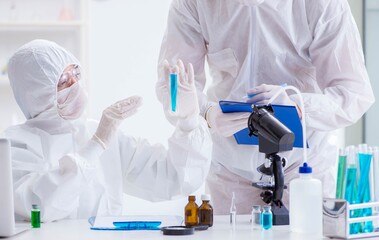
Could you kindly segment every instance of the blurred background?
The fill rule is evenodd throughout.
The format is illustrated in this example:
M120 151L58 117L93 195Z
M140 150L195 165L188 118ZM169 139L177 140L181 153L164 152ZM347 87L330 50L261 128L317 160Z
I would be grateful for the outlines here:
M7 63L11 55L23 44L33 39L40 38L55 41L73 53L82 63L84 81L89 94L89 107L87 113L92 118L99 119L103 109L116 101L131 95L141 95L144 99L144 104L138 114L124 122L122 127L125 132L131 135L148 139L152 144L160 143L166 146L168 137L172 134L173 128L166 120L155 94L155 83L157 79L157 63L160 45L165 29L168 11L171 0L53 0L0 0L0 132L11 125L26 121L14 100L7 76ZM348 0L361 35L370 80L376 94L379 89L379 28L375 27L379 20L379 0ZM379 105L378 101L361 120L354 125L347 128L338 130L337 144L341 147L353 144L366 143L379 146L379 129L376 125L379 121ZM167 214L182 215L184 207L187 202L187 197L165 202L153 203L125 195L124 214ZM196 193L200 204L200 194L204 192L204 186Z

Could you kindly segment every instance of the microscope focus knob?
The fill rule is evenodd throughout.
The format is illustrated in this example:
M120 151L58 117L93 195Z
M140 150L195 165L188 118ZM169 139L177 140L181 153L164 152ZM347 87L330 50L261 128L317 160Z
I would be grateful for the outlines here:
M282 160L282 167L285 167L287 162L287 159L283 157Z

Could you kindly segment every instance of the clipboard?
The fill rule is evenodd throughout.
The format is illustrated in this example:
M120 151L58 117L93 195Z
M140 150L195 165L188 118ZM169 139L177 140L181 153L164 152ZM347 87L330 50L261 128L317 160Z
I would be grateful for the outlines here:
M276 105L272 105L274 112L274 116L294 133L295 139L293 147L302 148L303 146L303 142L302 125L295 106ZM223 100L218 102L223 113L242 112L253 112L252 106L251 108L252 103L241 102L231 101L227 101ZM243 145L258 145L258 137L254 136L249 136L249 132L248 128L246 128L236 133L235 132L234 137L237 143Z

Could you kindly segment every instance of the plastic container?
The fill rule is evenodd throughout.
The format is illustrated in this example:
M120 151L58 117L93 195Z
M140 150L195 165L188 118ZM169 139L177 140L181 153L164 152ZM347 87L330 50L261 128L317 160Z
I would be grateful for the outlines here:
M290 230L293 232L305 234L309 234L316 237L322 237L323 231L323 221L322 198L322 186L321 181L312 177L312 168L305 162L299 169L299 178L295 179L290 182Z

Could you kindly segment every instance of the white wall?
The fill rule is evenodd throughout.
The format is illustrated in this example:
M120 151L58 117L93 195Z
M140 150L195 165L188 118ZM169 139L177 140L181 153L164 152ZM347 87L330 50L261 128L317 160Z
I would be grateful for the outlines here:
M358 122L350 126L345 128L345 146L352 145L356 145L362 143L363 143L364 139L363 138L363 122L361 118ZM362 11L363 5L363 1L361 0L348 0L351 10L359 30L361 38L362 40L363 20L363 15Z
M161 42L165 29L170 0L110 0L106 1L91 1L90 8L90 32L89 36L90 42L89 56L90 72L90 89L91 117L100 118L103 109L117 100L133 95L141 95L144 99L144 105L137 115L124 121L122 127L128 134L149 139L153 143L164 143L167 147L167 139L171 134L174 128L165 120L162 108L155 95L155 83L157 79L156 66ZM168 214L183 215L184 207L187 202L186 197L170 202L152 203L126 195L124 213L129 214Z

